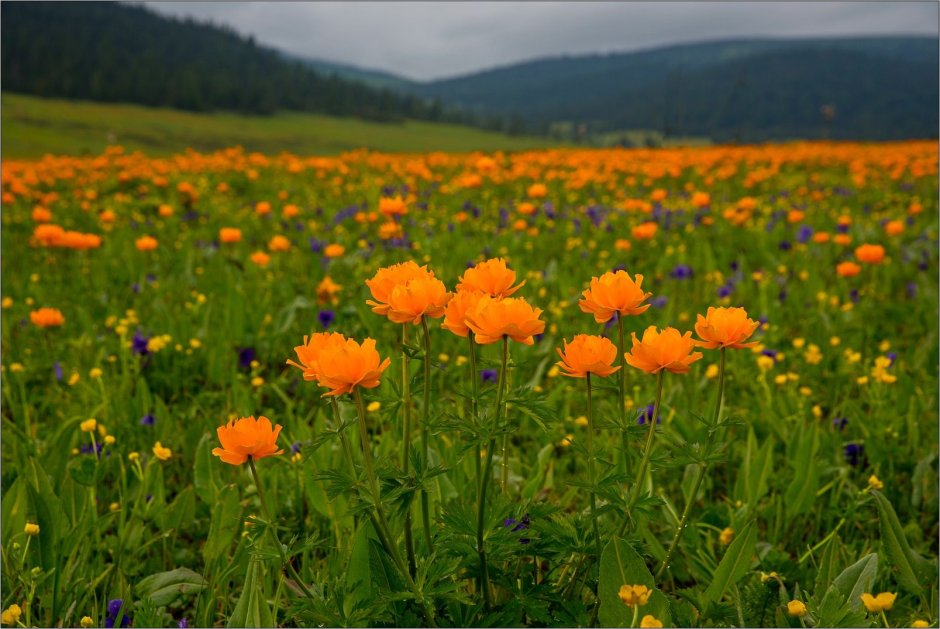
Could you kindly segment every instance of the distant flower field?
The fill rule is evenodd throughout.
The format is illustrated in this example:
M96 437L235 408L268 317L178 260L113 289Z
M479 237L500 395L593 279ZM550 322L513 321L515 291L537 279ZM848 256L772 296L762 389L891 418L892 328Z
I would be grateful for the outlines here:
M927 627L938 623L938 183L936 142L888 144L819 143L650 150L544 150L520 153L393 155L356 151L332 158L250 154L239 149L155 159L113 147L100 156L2 163L2 623L7 626L156 627L219 626L619 626Z

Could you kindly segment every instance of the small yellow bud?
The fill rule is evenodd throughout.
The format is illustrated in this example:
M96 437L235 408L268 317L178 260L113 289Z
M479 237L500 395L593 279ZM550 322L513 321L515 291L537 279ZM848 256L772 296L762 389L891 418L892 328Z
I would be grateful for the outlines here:
M95 418L90 418L80 423L80 428L82 432L86 432L91 433L95 432L97 426L97 422Z
M367 406L366 410L372 413L377 412L381 407L381 403L378 401L371 401Z
M39 525L35 523L27 522L24 528L24 533L28 536L35 536L39 534L40 530Z
M112 435L107 435L104 439L104 443L107 445L113 445L116 441L115 437Z
M880 490L884 488L884 484L876 475L872 474L868 479L868 488L875 490Z
M790 616L797 617L802 617L807 614L807 610L806 606L802 601L796 600L792 600L787 603L787 611Z
M721 544L726 545L730 544L733 538L735 532L733 528L727 527L721 531L719 536L719 540Z
M88 616L83 616L80 621L80 626L84 629L88 629L94 626L94 622L92 618Z

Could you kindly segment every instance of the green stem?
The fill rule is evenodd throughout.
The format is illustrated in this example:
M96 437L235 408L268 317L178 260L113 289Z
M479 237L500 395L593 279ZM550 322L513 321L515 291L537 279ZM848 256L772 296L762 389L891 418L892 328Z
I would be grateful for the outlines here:
M435 627L433 610L421 591L417 587L416 583L405 565L397 548L392 542L393 538L391 534L381 501L381 495L377 478L374 468L371 446L366 425L366 415L359 388L353 390L353 397L359 414L359 432L363 455L363 462L367 477L373 497L373 503L375 516L373 522L380 537L384 537L393 561L405 579L416 600L424 610L428 626Z
M656 425L659 414L663 386L663 382L665 370L661 369L657 375L657 390L652 417L648 420L650 424L646 443L643 455L634 483L634 487L629 499L627 509L618 533L618 537L623 535L630 519L630 513L639 498L641 486L644 482L654 439Z
M313 595L307 587L287 557L277 535L276 526L271 516L271 513L268 507L262 485L252 456L248 456L247 460L261 504L264 516L268 523L267 529L269 530L273 541L280 557L282 566L285 566L304 594L308 598L313 598Z
M596 511L596 493L595 489L596 477L594 443L593 404L592 397L591 374L587 373L586 377L587 395L587 417L588 421L587 432L588 468L589 482L591 486L590 495L590 514L595 541L596 552L599 562L601 554L601 542Z
M473 332L468 332L469 350L469 360L471 379L471 418L475 424L478 417L478 378L476 358L476 344L474 340ZM482 453L482 449L478 442L476 449L476 456L474 461L475 467L477 490L478 496L480 491L480 486L482 475L481 465Z
M619 312L617 316L620 364L621 369L618 375L619 397L619 411L621 423L621 435L622 439L624 472L627 473L630 467L630 463L629 436L627 430L625 386L626 374L625 345L623 323L623 315Z
M493 453L496 447L496 440L494 436L488 443L485 462L478 499L477 512L477 549L481 566L481 584L483 593L485 608L489 609L492 604L489 582L488 566L486 559L484 540L484 530L486 518L486 497L488 485L492 474ZM502 402L508 358L508 337L504 337L501 366L499 377L496 405L496 426L499 427L500 422Z
M402 465L404 472L408 474L410 467L411 424L411 401L409 359L406 352L407 336L407 324L403 324L402 329L402 404L403 416ZM410 573L413 578L416 573L416 558L413 537L411 508L405 512L404 525L404 534L406 551Z
M707 464L703 464L695 481L679 522L674 536L666 555L655 575L657 579L666 571L686 527L702 481L707 471ZM709 443L716 430L721 411L725 376L726 348L722 347L720 353L718 383L718 395L714 409L712 426L709 436Z
M429 468L429 446L428 425L430 418L431 366L431 344L429 331L426 318L422 316L422 321L424 345L424 369L423 416L421 428L422 450L423 463L425 471ZM421 498L422 520L426 545L428 553L433 552L429 511L429 493L422 483Z

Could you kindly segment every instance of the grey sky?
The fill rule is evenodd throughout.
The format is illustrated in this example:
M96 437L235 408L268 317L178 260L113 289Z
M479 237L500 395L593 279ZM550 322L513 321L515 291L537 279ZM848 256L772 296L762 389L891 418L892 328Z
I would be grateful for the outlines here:
M149 2L143 3L164 14L190 16L232 26L240 33L254 35L259 42L294 54L389 71L410 78L422 80L445 77L548 55L619 51L697 40L751 36L799 37L804 36L883 34L938 34L938 4L934 2L671 2L649 3L581 2L350 2L197 2L193 3Z

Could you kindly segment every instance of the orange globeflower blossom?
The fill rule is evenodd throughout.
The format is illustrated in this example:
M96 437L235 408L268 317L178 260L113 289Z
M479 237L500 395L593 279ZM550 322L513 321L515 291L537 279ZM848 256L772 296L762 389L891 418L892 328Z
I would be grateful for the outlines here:
M219 240L223 243L238 243L242 238L242 233L239 228L224 227L219 230Z
M31 312L30 319L33 324L39 327L55 327L63 325L65 320L60 310L53 308L43 307Z
M899 220L893 220L886 223L884 227L885 233L890 236L899 235L905 231L905 225L903 221Z
M325 304L329 302L335 305L338 301L338 295L340 292L342 287L334 282L328 275L317 285L316 291L317 299L321 304Z
M255 211L259 216L263 216L269 214L272 208L270 203L266 201L259 201L255 206Z
M269 264L270 260L270 256L266 253L262 251L258 251L251 254L250 259L253 263L260 267L265 267Z
M848 234L844 234L840 233L841 234L836 234L833 238L834 242L839 245L846 246L850 244L852 240L852 236Z
M693 205L699 208L703 208L709 206L711 202L710 195L705 192L695 192L692 197L692 201Z
M535 183L528 187L527 191L527 195L532 198L544 198L547 194L547 188L545 184L539 183Z
M387 316L392 322L404 324L409 322L418 325L424 317L435 318L443 316L445 307L452 295L441 281L434 277L410 279L406 284L395 286L389 296Z
M654 237L658 230L658 224L652 221L648 221L633 227L631 233L633 238L637 240L649 240Z
M32 211L32 220L38 223L44 223L51 222L53 218L52 212L46 208L41 206L35 206Z
M300 363L288 359L285 363L303 370L303 379L309 381L317 379L318 370L317 362L323 348L330 344L345 344L346 338L343 334L334 332L322 332L303 337L303 344L294 348L295 352Z
M707 349L721 349L725 348L740 349L757 346L757 342L745 342L759 326L759 322L751 320L744 308L736 307L709 307L705 316L698 315L694 330L701 340L695 343Z
M813 235L813 242L821 244L826 243L830 241L831 237L828 232L818 232Z
M269 250L273 252L290 250L291 242L283 235L275 235L270 240L268 244Z
M315 373L318 383L329 390L324 396L335 396L353 392L357 387L374 388L379 386L382 373L390 363L389 357L382 360L375 348L376 343L374 339L366 338L361 345L353 339L338 340L326 343L320 350L315 363Z
M532 215L536 212L536 207L533 203L529 202L522 202L517 205L517 211L521 214L528 216Z
M879 245L863 244L855 249L855 257L861 262L875 265L883 262L885 255L885 251L883 246Z
M403 238L404 233L402 225L393 221L388 221L380 225L378 231L379 237L383 240L389 240L395 238Z
M226 424L217 428L217 434L222 447L213 449L212 454L220 458L223 462L234 465L244 464L249 458L256 460L270 456L282 455L283 451L277 447L277 438L282 427L278 424L273 426L268 418L261 416L257 419L251 416L233 420Z
M466 322L466 314L477 305L484 295L484 293L478 291L462 290L458 290L448 303L444 312L444 318L441 327L453 333L458 336L465 337L469 335L470 330Z
M658 203L660 203L666 199L669 193L664 189L658 188L653 190L650 196L651 201Z
M172 216L174 212L174 210L172 206L168 204L161 204L158 208L158 212L159 216L164 218L168 218Z
M485 294L476 306L465 314L466 325L474 333L476 342L482 345L494 343L506 337L523 344L530 345L534 344L533 336L544 332L545 323L539 319L543 311L532 306L522 298L509 298L497 299Z
M516 286L512 286L516 279L516 273L508 267L504 258L493 258L477 264L464 272L459 281L457 287L457 291L479 291L493 297L509 297L525 284L524 280Z
M283 207L282 216L286 219L292 218L300 214L300 210L299 207L293 204L288 204Z
M605 377L614 373L619 370L621 366L612 366L617 357L617 348L609 339L600 336L580 334L573 337L571 342L564 341L564 350L556 347L556 351L562 360L556 364L565 371L564 375L577 378L584 378L589 374Z
M625 355L626 362L632 366L654 375L664 369L673 373L684 373L688 372L692 363L702 358L702 352L694 352L695 342L691 337L691 332L681 333L675 328L667 327L660 333L655 326L650 326L644 331L642 340L637 339L636 334L631 334L633 344L631 351Z
M404 216L408 211L407 205L404 199L399 195L392 197L382 197L379 201L379 211L388 218L399 216L397 217Z
M33 232L33 238L43 246L56 246L60 244L64 237L65 231L61 226L53 224L41 224L36 226Z
M338 244L334 243L326 246L323 251L324 255L328 258L336 258L342 256L345 252L345 246Z
M608 321L617 313L621 315L639 315L646 311L651 305L642 303L653 294L642 290L643 275L637 274L633 280L625 270L619 270L615 272L608 272L597 278L592 278L589 288L582 293L583 299L578 302L582 312L593 314L597 323L604 323Z
M413 279L433 279L435 275L424 266L419 266L414 261L411 260L379 269L373 277L365 282L371 293L374 300L367 300L367 305L371 306L374 313L381 315L387 315L389 308L389 302L394 287L403 286Z
M156 238L146 235L136 239L135 244L136 248L140 251L148 251L155 250L158 246L158 242Z
M858 275L861 271L861 266L851 261L846 261L838 264L836 267L837 274L841 277L853 277Z

